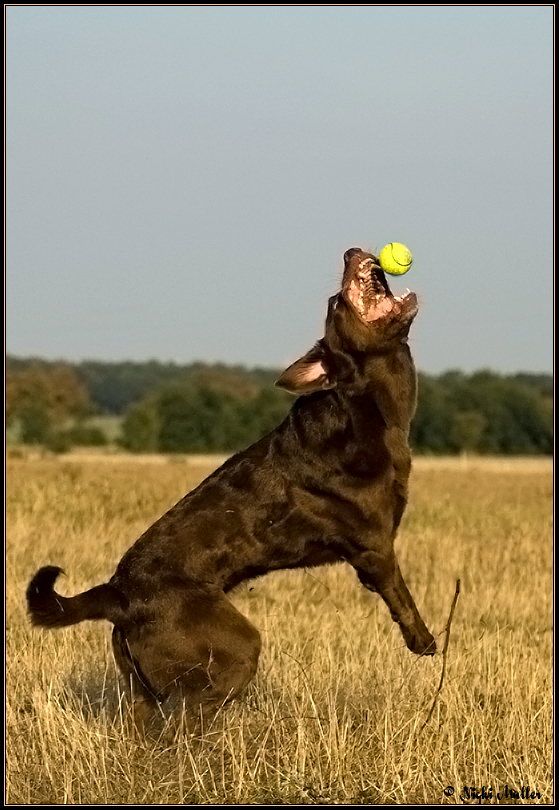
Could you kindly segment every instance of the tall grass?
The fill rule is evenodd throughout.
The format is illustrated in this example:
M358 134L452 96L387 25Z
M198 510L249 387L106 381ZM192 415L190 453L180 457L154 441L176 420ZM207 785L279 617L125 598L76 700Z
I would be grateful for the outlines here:
M552 799L552 607L552 470L550 461L417 461L412 476L411 499L397 544L401 564L424 619L442 642L457 577L462 583L452 625L445 680L429 722L425 725L440 680L442 656L420 660L408 652L382 601L361 588L353 571L345 565L295 572L279 572L241 586L231 598L262 632L263 647L258 674L242 699L224 708L201 737L139 742L123 732L124 701L110 650L108 625L89 623L58 631L32 630L25 615L24 594L29 578L42 563L59 564L67 573L58 586L69 594L107 580L126 547L156 518L211 470L211 462L160 463L124 459L119 464L77 456L66 459L26 458L7 460L6 638L7 804L458 804L485 788L488 803L550 803Z

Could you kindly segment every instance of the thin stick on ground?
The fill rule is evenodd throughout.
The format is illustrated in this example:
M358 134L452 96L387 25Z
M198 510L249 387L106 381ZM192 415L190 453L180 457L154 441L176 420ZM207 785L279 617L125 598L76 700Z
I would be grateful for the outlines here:
M443 649L443 661L440 680L430 710L421 730L427 725L432 716L439 695L443 686L446 669L447 658L450 636L450 630L456 605L460 590L460 579L456 579L456 584L455 591L448 619L445 628L445 632L446 634Z

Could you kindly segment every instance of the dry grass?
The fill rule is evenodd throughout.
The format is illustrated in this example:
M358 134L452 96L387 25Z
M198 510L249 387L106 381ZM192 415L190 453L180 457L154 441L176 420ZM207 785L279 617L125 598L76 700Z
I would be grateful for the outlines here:
M462 583L453 623L445 681L430 721L424 727L440 678L442 658L416 659L406 649L381 600L362 589L348 566L273 574L239 588L231 598L262 632L264 645L259 671L243 700L224 708L202 739L139 743L122 734L123 701L110 651L108 625L93 622L56 632L32 630L25 615L24 594L28 579L42 563L59 564L69 573L59 586L70 594L108 579L122 553L144 528L209 472L212 460L165 463L121 457L119 464L76 455L66 459L22 457L7 460L7 686L7 804L459 804L465 788L493 790L488 803L550 803L552 799L552 642L553 636L552 469L550 460L417 460L413 474L410 504L398 542L401 564L425 620L442 642L457 577ZM510 799L511 791L528 787L542 797Z

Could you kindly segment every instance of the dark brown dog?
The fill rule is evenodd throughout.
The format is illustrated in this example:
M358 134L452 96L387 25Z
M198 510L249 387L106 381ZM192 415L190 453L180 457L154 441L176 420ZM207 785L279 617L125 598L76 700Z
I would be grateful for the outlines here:
M341 291L329 300L324 338L282 374L277 385L301 395L280 427L228 461L152 525L125 554L110 582L68 599L52 589L60 569L52 566L41 568L29 585L26 598L33 623L46 627L62 627L90 619L106 619L114 624L113 643L115 658L130 688L137 721L141 725L170 694L179 695L190 712L215 708L238 695L255 674L260 650L260 634L233 606L224 594L244 580L277 569L314 566L345 560L355 568L362 584L383 597L411 652L433 655L436 643L421 618L401 574L392 546L407 500L407 486L411 463L407 436L416 401L416 375L406 337L419 307L414 293L394 298L375 256L354 247L346 252Z

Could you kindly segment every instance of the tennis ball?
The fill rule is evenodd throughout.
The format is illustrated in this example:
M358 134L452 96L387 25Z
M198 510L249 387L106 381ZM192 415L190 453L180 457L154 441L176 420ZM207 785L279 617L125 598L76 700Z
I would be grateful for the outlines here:
M412 262L412 255L410 251L404 244L393 242L384 247L380 252L379 261L382 269L386 272L393 275L401 275L405 273L410 269Z

